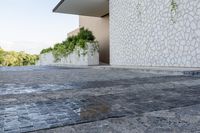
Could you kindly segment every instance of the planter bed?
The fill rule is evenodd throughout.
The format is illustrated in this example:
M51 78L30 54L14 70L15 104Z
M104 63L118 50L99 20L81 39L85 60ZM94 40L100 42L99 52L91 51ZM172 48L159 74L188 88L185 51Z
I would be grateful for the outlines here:
M88 47L84 50L80 48L77 48L71 53L66 56L62 57L58 60L56 60L56 59L52 52L46 53L40 55L40 60L38 61L38 65L45 66L47 65L52 66L57 66L74 65L99 65L99 51L95 49L96 44L90 43L88 43L87 46Z

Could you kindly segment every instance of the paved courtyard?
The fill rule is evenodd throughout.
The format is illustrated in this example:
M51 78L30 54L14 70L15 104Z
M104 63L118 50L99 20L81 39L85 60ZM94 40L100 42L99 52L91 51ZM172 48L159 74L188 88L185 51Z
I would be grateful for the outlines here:
M142 73L129 69L125 70L119 69L103 69L81 68L44 67L16 67L6 68L2 67L0 70L0 132L11 133L25 132L54 133L122 133L155 133L170 132L181 133L200 132L200 78L189 76Z

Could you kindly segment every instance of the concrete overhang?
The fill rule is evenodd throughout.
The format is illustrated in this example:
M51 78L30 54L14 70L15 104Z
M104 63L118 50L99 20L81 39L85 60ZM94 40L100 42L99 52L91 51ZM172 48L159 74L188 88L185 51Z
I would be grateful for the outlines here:
M106 15L109 14L109 1L107 0L61 0L58 4L53 10L53 12L60 13L73 14L87 16L101 17Z

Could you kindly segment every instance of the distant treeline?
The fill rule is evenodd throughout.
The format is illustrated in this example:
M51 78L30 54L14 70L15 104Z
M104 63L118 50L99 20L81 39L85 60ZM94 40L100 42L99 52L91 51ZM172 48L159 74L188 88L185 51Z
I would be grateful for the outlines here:
M24 52L7 51L6 51L1 48L0 49L0 66L20 66L35 65L36 61L40 58L39 57L38 55L31 55Z

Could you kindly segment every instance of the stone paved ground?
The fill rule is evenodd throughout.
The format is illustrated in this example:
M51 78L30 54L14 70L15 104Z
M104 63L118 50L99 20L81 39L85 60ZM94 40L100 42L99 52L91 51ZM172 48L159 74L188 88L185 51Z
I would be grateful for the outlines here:
M12 133L25 132L54 133L105 133L109 132L114 133L138 133L147 132L145 133L180 132L200 132L200 78L178 75L168 75L141 73L131 70L109 69L76 68L46 67L15 67L13 68L0 68L0 132L8 132Z

